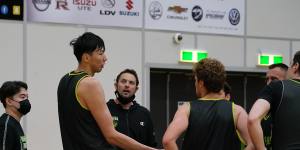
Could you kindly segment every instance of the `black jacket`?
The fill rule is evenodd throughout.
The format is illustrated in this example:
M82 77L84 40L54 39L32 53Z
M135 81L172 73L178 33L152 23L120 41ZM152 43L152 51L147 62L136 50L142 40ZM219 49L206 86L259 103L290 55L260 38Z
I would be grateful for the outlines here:
M121 105L120 104L116 104L113 99L110 99L107 103L107 105L113 118L114 125L117 131L118 131L128 136L129 136L139 142L148 146L155 147L156 147L157 144L155 140L155 134L154 132L152 120L150 116L150 112L144 107L133 101L133 105L127 110L123 109Z

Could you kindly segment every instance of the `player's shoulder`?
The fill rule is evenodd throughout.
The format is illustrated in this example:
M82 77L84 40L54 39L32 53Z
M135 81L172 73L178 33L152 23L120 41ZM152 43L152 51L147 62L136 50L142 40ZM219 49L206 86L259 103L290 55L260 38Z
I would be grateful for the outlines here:
M241 106L233 103L234 108L233 106L234 111L238 113L243 112L246 110Z
M100 85L100 82L96 79L95 78L90 76L86 76L86 77L82 79L79 83L79 85L85 87L90 87L88 88L92 87L95 87Z

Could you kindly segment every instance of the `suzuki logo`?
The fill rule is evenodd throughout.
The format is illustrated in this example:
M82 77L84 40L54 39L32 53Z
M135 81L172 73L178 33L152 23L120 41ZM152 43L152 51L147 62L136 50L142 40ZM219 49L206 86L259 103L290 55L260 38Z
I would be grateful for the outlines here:
M133 4L132 0L127 0L126 5L127 3L126 7L129 11L130 10L133 8Z

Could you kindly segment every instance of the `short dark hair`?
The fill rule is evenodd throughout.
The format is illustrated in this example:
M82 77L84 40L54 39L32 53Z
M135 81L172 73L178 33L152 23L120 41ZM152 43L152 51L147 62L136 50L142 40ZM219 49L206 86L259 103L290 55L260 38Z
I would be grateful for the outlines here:
M96 48L100 48L104 51L105 51L105 47L103 39L97 35L93 34L95 33L88 32L86 32L77 38L73 39L70 43L71 46L73 46L73 51L79 63L80 61L81 63L82 55L85 53L91 54Z
M300 51L297 51L294 56L293 59L293 64L291 65L295 65L297 62L300 66ZM298 68L298 72L300 75L300 68Z
M279 68L285 71L289 70L288 69L288 66L286 64L282 63L275 63L277 64L273 64L268 67L268 69L273 69L278 67Z
M128 73L133 75L134 77L135 75L136 81L136 86L140 85L139 84L139 81L138 76L135 70L131 69L126 69L124 70L118 74L116 80L116 84L119 80L121 75L125 73Z
M223 89L224 85L225 80L226 82L226 77L225 68L223 64L219 61L215 59L209 58L205 58L207 59L203 59L194 65L193 70L194 75L196 76L198 80L202 80L207 91L210 92L218 92Z
M19 81L7 81L3 83L0 89L0 99L5 109L6 107L6 103L5 99L9 97L12 97L19 92L20 92L21 88L23 88L27 90L28 88L27 84L25 82Z
M224 91L225 95L230 94L231 94L231 86L227 83L229 82L225 82L224 85Z

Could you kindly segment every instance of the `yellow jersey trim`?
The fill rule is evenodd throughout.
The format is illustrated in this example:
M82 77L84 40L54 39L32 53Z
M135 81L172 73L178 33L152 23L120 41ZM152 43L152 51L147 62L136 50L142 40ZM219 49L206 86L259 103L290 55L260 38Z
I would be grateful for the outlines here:
M235 108L234 110L235 106L234 108L234 103L232 103L232 112L234 124L235 130L236 128L236 118L234 114L235 114Z
M300 84L300 82L297 81L292 79L288 79L298 84Z
M232 120L234 120L234 124L237 135L242 144L246 145L246 143L242 138L238 130L237 129L237 120L236 122L237 119L234 114L235 114L235 105L232 101L232 114L234 119Z
M189 119L191 108L191 102L190 101L187 103L188 107L187 105L188 109L188 117Z
M210 98L212 99L208 98L204 98L206 99L200 98L197 100L225 100L222 98Z
M246 145L246 143L241 137L240 133L239 133L237 129L236 132L238 136L239 139L243 145Z
M78 96L77 92L78 86L81 80L84 79L84 78L89 76L90 75L86 75L82 77L77 83L75 89L75 94L77 102L79 103L81 107L87 110L88 110L88 108L82 104ZM77 74L76 75L83 73L86 73L84 72L82 72ZM75 75L74 73L73 75Z
M73 71L69 73L70 77L72 75L79 75L85 73L87 72L81 71L77 72Z

